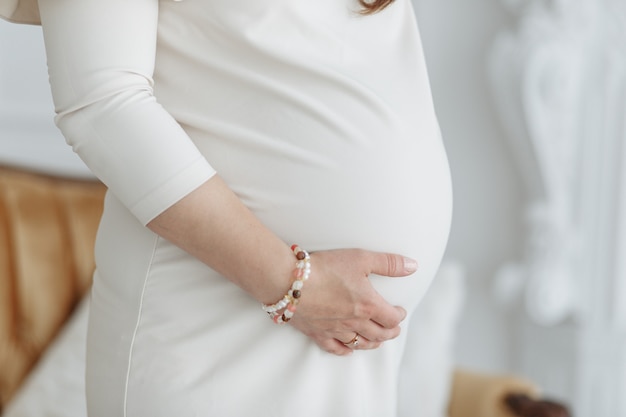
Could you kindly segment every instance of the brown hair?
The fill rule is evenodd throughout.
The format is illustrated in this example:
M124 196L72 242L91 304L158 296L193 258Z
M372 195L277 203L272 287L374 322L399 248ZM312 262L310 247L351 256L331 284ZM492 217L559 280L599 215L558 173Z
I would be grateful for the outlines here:
M363 8L360 13L368 15L376 13L382 10L391 4L395 0L374 0L370 1L364 0L359 0L359 2Z

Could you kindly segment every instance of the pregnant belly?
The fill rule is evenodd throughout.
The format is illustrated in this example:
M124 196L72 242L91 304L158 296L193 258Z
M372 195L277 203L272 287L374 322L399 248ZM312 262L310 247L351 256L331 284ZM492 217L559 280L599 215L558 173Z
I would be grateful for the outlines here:
M439 265L448 237L451 212L451 190L447 160L438 132L432 134L376 141L315 141L311 138L304 144L284 143L280 146L270 146L260 138L250 138L247 144L236 143L240 139L228 141L210 139L199 141L199 146L223 178L264 223L287 243L297 243L311 251L353 247L401 254L418 260L421 268L412 277L395 279L371 276L373 284L389 301L413 308L426 290ZM245 138L244 133L232 138Z

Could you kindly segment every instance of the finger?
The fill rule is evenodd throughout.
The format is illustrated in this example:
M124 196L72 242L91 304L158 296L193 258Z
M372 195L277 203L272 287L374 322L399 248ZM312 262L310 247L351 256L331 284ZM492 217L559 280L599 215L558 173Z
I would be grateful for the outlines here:
M369 300L368 307L364 309L365 315L371 320L383 327L383 328L390 329L396 328L406 317L407 313L405 309L399 306L392 306L378 293L374 292L371 296L371 300Z
M358 346L360 337L359 333L354 333L354 336L349 339L348 341L343 341L347 339L347 337L339 338L337 338L341 343L350 348L352 348L356 346Z
M366 339L374 343L382 343L396 338L400 335L401 329L398 325L392 328L385 328L373 321L369 320L369 321L363 323L361 327L355 328L355 330L361 337Z
M352 350L371 350L380 347L382 343L380 342L371 341L362 335L357 333L357 336L353 337L349 342L341 342L345 339L340 339L339 341Z
M399 255L386 253L372 253L371 266L371 273L383 276L392 277L401 277L409 275L415 272L418 268L418 263L413 259Z
M324 339L322 340L316 340L316 342L320 348L329 353L339 356L344 356L351 355L354 351L340 341L335 339Z
M401 322L403 321L407 314L405 309L399 306L389 306L389 308L381 309L374 312L371 316L370 320L374 322L380 326L385 329L394 329L398 328Z
M360 335L359 339L359 343L356 345L347 346L353 350L373 350L378 348L383 344L380 342L375 342L368 339Z

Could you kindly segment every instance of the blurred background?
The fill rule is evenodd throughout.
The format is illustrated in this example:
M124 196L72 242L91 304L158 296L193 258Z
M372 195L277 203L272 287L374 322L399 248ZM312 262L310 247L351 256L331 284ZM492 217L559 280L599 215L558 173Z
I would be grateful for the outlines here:
M616 0L413 0L422 35L434 98L450 161L455 191L455 215L446 260L457 265L465 279L465 302L457 333L455 360L459 366L488 371L520 374L536 381L547 395L569 403L577 416L626 417L626 167L626 1ZM0 162L75 176L90 176L87 170L66 146L54 125L40 28L14 25L0 21Z
M447 257L460 263L466 278L466 299L457 338L456 360L462 366L518 373L539 382L546 394L568 402L577 416L626 416L626 167L626 2L619 0L414 0L423 40L436 105L451 164L455 194L455 214Z

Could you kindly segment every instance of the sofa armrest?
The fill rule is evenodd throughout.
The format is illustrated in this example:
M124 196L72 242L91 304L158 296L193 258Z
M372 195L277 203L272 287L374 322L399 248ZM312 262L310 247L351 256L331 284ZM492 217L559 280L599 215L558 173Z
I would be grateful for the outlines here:
M498 375L476 372L458 368L454 373L449 409L449 417L518 417L509 408L505 402L505 397L510 393L524 394L534 398L538 395L538 389L529 381L513 376Z
M457 369L454 374L453 383L449 406L449 417L567 417L571 415L566 407L555 402L540 399L538 388L531 382L516 376L488 374L461 369Z
M98 182L58 178L8 168L0 167L0 342L0 411L13 395L23 380L60 328L90 285L94 266L93 248L97 227L101 214L105 187Z

